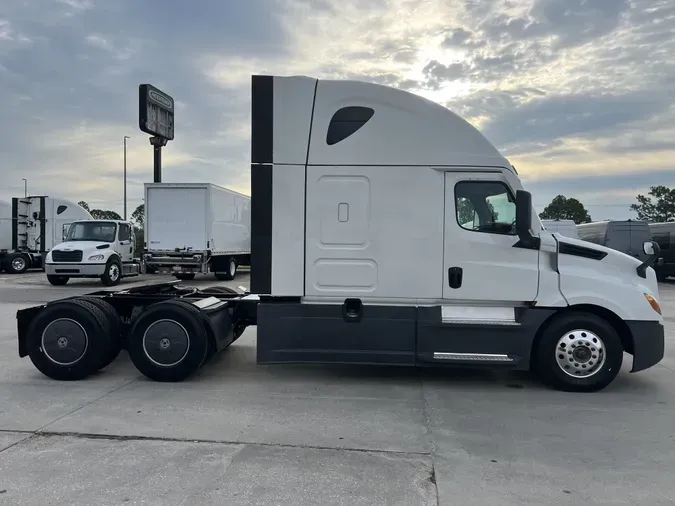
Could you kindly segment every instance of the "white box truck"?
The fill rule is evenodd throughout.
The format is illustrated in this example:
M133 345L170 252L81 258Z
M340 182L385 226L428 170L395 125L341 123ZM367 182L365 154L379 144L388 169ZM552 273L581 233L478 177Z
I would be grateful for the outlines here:
M89 212L74 202L64 199L46 196L13 197L11 204L7 202L0 202L0 269L13 274L20 274L31 268L42 268L44 264L44 257L54 246L64 240L72 223L76 221L93 219Z
M576 223L572 220L548 220L544 219L546 220L542 220L542 225L546 231L553 233L558 233L566 237L569 237L577 239L579 236Z
M443 106L405 91L366 82L323 80L304 77L254 76L252 81L251 254L251 293L242 294L224 288L200 290L177 282L152 284L113 293L104 291L20 310L17 315L19 356L28 356L39 370L55 379L83 378L105 366L123 342L136 369L155 381L180 381L191 375L215 353L233 343L247 326L256 325L257 363L337 363L435 367L492 367L532 371L552 387L573 391L597 391L611 383L619 372L626 352L632 355L632 373L652 367L664 357L664 327L655 272L647 263L610 248L546 232L535 214L530 193L524 190L516 170L478 130ZM658 254L658 244L646 240L643 247L651 257ZM185 219L175 237L194 225ZM130 323L120 335L119 320ZM53 323L75 320L80 326Z
M250 197L220 186L208 183L145 183L145 245L144 262L147 269L157 272L171 273L180 280L194 280L195 274L213 272L218 280L233 280L239 265L250 265L251 224Z

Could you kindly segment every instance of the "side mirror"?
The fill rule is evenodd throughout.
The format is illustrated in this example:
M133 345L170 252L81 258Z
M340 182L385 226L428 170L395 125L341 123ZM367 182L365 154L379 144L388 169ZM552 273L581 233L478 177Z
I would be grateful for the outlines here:
M657 259L660 253L660 246L654 241L645 241L643 244L643 250L645 254L649 255L647 259L639 265L636 269L638 275L642 278L646 278L646 271L649 266Z
M532 236L530 232L532 223L532 205L531 194L524 190L516 190L516 233L523 242L532 240Z
M654 243L651 241L645 241L643 244L643 250L645 254L649 256L653 256L655 254Z

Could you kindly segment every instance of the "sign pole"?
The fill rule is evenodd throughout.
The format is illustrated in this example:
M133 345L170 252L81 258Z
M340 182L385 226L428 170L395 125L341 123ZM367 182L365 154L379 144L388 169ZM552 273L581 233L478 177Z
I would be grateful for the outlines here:
M153 156L154 168L153 172L154 176L153 181L155 183L161 183L162 175L162 147L167 144L167 139L162 137L156 136L150 137L150 142L153 147Z

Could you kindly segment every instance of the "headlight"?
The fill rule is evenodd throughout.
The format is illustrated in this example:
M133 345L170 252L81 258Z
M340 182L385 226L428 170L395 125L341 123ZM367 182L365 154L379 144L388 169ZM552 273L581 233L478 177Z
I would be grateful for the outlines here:
M97 255L93 255L88 258L89 261L93 261L102 260L104 259L104 255L98 254Z

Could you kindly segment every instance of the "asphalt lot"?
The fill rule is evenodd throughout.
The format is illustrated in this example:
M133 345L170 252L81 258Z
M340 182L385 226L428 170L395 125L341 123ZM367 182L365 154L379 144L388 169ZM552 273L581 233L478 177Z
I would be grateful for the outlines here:
M139 374L124 355L99 375L77 383L60 383L44 378L27 359L18 359L15 332L15 312L19 308L57 298L101 289L97 281L74 281L63 287L51 287L40 272L20 276L0 275L0 505L228 504L470 505L589 504L672 504L675 497L675 346L675 283L661 284L662 303L667 319L667 356L658 367L634 375L627 373L632 359L627 354L622 373L610 387L599 393L581 395L550 391L523 375L480 372L434 372L381 368L278 366L255 366L255 329L248 329L242 338L186 383L154 384ZM248 286L247 274L228 284L209 278L195 283L206 285Z

